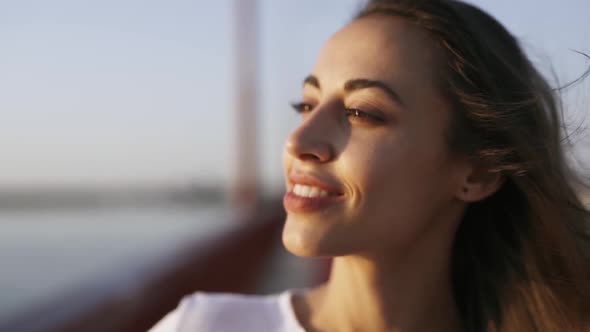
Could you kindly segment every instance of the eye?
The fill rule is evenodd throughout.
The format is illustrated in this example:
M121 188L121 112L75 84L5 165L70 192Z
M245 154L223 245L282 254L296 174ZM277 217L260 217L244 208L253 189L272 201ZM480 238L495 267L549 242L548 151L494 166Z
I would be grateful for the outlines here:
M297 102L299 103L291 103L291 107L298 113L304 114L302 113L308 113L312 111L314 107L314 106L309 103L301 102Z
M377 123L384 122L384 120L381 116L368 112L363 111L359 109L353 108L347 108L345 109L346 113L346 116L353 119L365 122L373 122Z

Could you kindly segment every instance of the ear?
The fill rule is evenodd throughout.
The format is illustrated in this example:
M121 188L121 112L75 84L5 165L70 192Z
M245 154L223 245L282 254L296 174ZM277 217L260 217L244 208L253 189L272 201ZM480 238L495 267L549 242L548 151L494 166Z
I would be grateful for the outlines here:
M475 202L480 201L492 195L501 188L505 181L505 177L501 172L492 170L488 167L472 163L469 167L466 167L462 175L459 187L455 196L460 200L466 202Z

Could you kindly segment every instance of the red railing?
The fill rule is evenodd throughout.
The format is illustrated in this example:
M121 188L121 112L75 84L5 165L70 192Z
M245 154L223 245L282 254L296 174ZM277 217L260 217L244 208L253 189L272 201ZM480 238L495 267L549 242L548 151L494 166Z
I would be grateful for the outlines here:
M81 289L70 295L39 305L37 309L26 313L8 322L0 322L0 331L29 332L119 331L132 332L146 331L168 312L175 308L182 296L198 290L249 293L254 292L264 266L280 239L279 235L284 216L281 208L274 204L259 209L259 213L236 221L235 227L223 234L181 249L172 257L134 280L132 285L119 289Z

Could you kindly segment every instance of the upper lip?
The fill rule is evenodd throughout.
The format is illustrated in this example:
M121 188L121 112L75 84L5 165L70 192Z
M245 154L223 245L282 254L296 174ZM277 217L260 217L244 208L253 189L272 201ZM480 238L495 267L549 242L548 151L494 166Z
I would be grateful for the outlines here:
M298 172L292 172L288 174L289 191L296 184L312 186L317 187L331 194L342 194L341 186L338 185L336 181L325 176L320 176L315 174Z

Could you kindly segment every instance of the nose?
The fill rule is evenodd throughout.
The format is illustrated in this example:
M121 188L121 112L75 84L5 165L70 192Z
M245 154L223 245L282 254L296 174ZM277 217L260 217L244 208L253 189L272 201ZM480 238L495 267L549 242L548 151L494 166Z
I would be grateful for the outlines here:
M310 113L297 129L291 133L286 142L285 147L287 153L294 158L304 161L309 161L321 163L328 162L334 158L335 152L333 141L334 137L334 123L336 120L331 118L331 115L318 107Z

